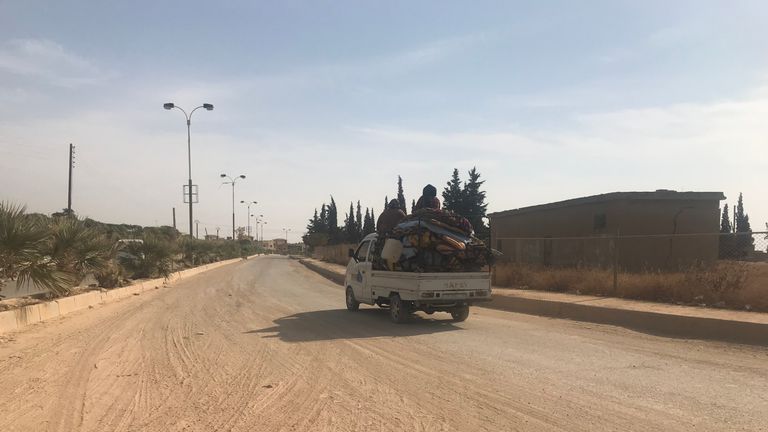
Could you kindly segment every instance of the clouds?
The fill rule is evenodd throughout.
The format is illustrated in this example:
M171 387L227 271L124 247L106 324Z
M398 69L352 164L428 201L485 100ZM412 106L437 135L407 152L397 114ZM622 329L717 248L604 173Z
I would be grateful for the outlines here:
M760 86L741 98L715 100L707 103L686 103L579 114L575 114L567 127L557 128L517 127L501 130L457 131L416 130L393 127L354 127L349 129L370 142L395 149L401 148L428 158L435 165L464 162L464 168L478 164L495 193L489 192L495 211L520 206L520 201L535 204L586 194L625 190L667 188L685 190L723 190L730 198L743 191L750 200L750 210L755 220L768 219L768 207L760 181L768 170L768 91ZM505 188L524 183L524 190L516 189L517 196L502 193ZM562 181L562 188L548 191L549 185Z
M62 45L47 39L13 39L0 45L0 71L17 76L36 78L50 85L65 87L71 87L102 82L111 75L106 73L92 61L65 49Z

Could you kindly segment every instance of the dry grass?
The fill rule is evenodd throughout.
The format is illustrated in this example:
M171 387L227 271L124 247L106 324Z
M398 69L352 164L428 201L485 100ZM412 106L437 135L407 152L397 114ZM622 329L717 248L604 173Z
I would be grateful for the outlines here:
M548 268L510 263L499 263L494 270L494 284L498 286L616 297L652 301L702 305L729 308L768 311L768 263L723 262L707 267L697 267L684 272L668 273L655 272L635 273L619 273L617 287L614 291L613 274L612 270L568 268Z

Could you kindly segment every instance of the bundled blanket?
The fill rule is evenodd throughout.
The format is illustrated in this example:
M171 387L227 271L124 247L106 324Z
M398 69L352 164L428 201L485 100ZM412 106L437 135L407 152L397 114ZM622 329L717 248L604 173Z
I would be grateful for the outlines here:
M403 219L386 237L400 241L403 247L399 260L395 263L386 263L380 258L373 260L376 269L393 269L397 271L424 272L467 272L480 271L486 266L491 264L492 255L484 243L473 235L473 228L467 219L450 211L429 209L421 209ZM382 248L386 239L382 238L377 244L377 248L374 252L374 257L380 257Z

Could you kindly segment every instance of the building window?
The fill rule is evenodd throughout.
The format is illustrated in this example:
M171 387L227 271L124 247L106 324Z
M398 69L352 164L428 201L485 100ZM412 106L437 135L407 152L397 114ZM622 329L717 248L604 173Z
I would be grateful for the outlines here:
M594 230L601 230L606 228L607 224L607 218L605 213L600 213L602 214L598 214L594 215L593 222L593 226Z

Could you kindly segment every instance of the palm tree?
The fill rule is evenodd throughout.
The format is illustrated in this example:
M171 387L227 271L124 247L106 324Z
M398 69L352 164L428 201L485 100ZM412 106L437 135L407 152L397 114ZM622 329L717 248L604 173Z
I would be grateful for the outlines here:
M73 275L76 283L80 283L87 274L99 272L107 268L117 252L114 248L115 242L110 241L103 233L96 228L87 226L84 222L76 217L62 217L53 219L49 226L50 234L48 241L47 253L55 263L59 270Z
M141 242L132 242L126 245L124 250L126 254L120 258L120 264L131 273L131 278L148 278L156 275L166 277L171 274L173 258L175 251L175 243L150 233L145 233Z
M25 207L0 202L0 287L7 280L16 280L18 284L23 285L31 283L39 287L47 289L57 295L66 294L70 289L75 279L72 274L59 268L56 262L47 252L49 244L49 231L39 218L34 218L25 214Z

